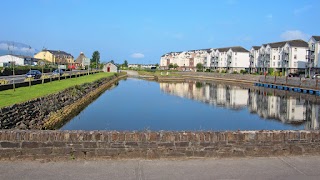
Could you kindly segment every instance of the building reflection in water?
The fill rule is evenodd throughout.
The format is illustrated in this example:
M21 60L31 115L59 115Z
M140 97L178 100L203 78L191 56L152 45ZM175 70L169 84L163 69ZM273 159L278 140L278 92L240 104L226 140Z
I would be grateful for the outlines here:
M270 120L276 120L286 124L299 125L304 124L306 130L319 130L319 121L320 106L312 101L289 95L291 94L287 92L286 96L276 95L262 91L261 91L255 87L250 88L246 87L242 87L235 85L229 85L221 83L208 83L204 82L188 81L189 82L173 83L160 83L160 89L164 92L173 95L198 101L215 106L219 106L236 110L246 108L248 109L250 113L257 114L261 117Z

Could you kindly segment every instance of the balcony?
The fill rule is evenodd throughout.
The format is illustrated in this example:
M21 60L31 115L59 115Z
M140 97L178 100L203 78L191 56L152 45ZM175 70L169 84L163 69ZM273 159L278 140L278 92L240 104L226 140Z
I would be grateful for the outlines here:
M313 54L311 55L306 55L306 59L310 60L308 59L313 60L315 59L315 55Z
M310 46L309 49L310 51L314 52L315 50L315 46L313 45L314 46Z

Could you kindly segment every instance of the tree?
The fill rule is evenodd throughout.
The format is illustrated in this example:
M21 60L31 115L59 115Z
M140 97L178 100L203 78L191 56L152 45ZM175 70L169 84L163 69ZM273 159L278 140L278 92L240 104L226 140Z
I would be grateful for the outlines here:
M100 63L100 55L99 51L94 51L92 55L92 58L90 60L90 67L93 68L98 68L98 66Z
M177 69L179 66L175 63L173 66L174 69Z
M128 61L126 60L124 60L124 62L122 66L124 67L128 67Z
M99 51L94 51L91 59L90 60L91 64L92 63L94 62L99 64L100 62L100 55Z
M174 66L171 62L169 65L169 69L174 68Z
M202 63L198 63L196 66L196 67L198 71L202 71L203 69L203 64Z
M154 65L157 67L159 67L159 64L157 63Z
M110 63L115 64L114 60L111 60Z

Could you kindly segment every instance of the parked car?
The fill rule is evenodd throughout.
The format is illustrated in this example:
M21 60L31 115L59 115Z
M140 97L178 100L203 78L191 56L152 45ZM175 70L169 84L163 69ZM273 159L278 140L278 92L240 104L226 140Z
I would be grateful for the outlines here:
M289 72L288 77L300 77L300 74L296 73L290 73Z
M42 74L39 70L30 70L25 76L26 78L30 78L39 79L41 78Z
M320 74L314 74L312 77L312 79L317 79L315 78L319 79L320 78Z
M52 74L53 75L59 75L59 73L61 77L64 73L65 72L61 69L57 69L53 71Z

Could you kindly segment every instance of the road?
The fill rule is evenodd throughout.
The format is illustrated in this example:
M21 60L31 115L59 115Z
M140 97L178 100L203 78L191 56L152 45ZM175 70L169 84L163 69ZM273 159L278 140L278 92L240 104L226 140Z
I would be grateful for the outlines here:
M38 180L43 179L53 180L60 179L71 180L86 179L90 180L101 179L110 179L114 180L121 179L135 179L139 180L146 179L199 179L286 179L320 179L320 156L297 156L293 157L272 157L250 158L207 159L162 160L110 160L80 161L72 160L64 162L63 161L53 162L29 161L0 161L0 179Z
M17 83L24 82L25 78L25 75L16 75L14 76L0 76L0 80L1 79L9 80L9 84L14 82L13 81L13 79L15 83ZM66 71L63 73L70 75L70 73L86 72L88 71L86 70L75 70L71 71ZM52 72L48 73L44 73L44 75L48 75L48 76L52 75Z

